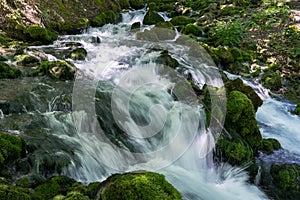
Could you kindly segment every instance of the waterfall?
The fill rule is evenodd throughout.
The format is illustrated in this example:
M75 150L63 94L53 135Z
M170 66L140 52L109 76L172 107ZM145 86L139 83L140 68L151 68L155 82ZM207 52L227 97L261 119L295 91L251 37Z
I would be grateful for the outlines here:
M146 10L139 10L122 13L123 21L118 24L108 24L100 28L90 28L83 34L74 36L70 35L62 36L57 40L54 46L61 46L66 42L80 42L89 53L84 61L75 61L75 65L82 72L76 78L73 88L72 99L72 112L64 113L55 109L55 103L60 96L52 100L48 111L42 114L44 122L47 126L46 136L52 135L61 139L49 146L57 148L64 142L67 146L65 152L58 152L58 154L66 153L67 158L71 160L70 164L63 170L63 174L85 183L96 181L102 181L112 174L138 170L148 170L164 174L167 180L181 192L184 199L202 199L206 200L223 199L268 199L256 186L248 184L248 175L243 169L224 163L217 165L213 162L212 155L216 140L221 132L225 118L226 108L226 96L223 90L219 90L223 85L221 75L204 49L187 37L181 37L181 43L173 40L154 42L136 40L134 32L130 31L130 25L135 22L142 22ZM192 80L201 89L205 84L215 87L216 91L210 89L211 104L218 106L219 110L223 115L212 113L215 118L211 120L210 125L206 126L206 115L203 107L186 78ZM167 51L170 57L177 60L179 66L175 69L159 63L157 59L161 56L161 51ZM101 43L92 43L91 37L100 38ZM142 26L141 30L150 29L150 26Z

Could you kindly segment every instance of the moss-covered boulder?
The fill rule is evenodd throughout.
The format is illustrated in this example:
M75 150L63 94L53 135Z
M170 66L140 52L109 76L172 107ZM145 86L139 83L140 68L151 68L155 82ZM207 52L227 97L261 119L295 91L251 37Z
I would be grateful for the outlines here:
M262 100L253 89L249 86L245 85L241 79L239 78L226 82L225 86L228 93L235 90L235 91L239 91L245 94L251 101L254 107L255 111L257 111L258 107L262 105L263 101Z
M26 189L19 187L15 187L10 185L6 185L0 184L0 199L7 200L31 200L30 191L27 189Z
M268 195L271 199L280 200L284 199L289 200L299 199L300 197L300 180L299 182L300 174L300 166L296 164L276 164L272 163L274 164L267 164L264 166L262 166L262 171L261 175L260 186Z
M71 190L73 185L76 181L70 178L63 176L57 176L51 178L44 183L38 186L34 189L33 199L38 200L51 199L57 195L67 195L67 193Z
M227 97L227 110L225 123L225 127L230 131L239 133L239 134L253 149L257 149L261 145L262 137L259 130L255 117L255 110L253 105L250 99L244 94L238 91L231 91Z
M7 64L3 62L0 62L0 79L12 79L20 77L22 73L21 72L18 68L11 67Z
M117 19L119 19L120 15L118 13L111 10L109 10L104 12L103 12L97 16L95 17L91 20L91 25L95 27L99 27L109 23L116 23Z
M239 165L244 164L252 160L261 146L262 141L262 137L259 130L255 117L255 110L253 105L250 99L246 95L239 91L234 90L230 92L227 96L227 106L226 117L224 127L226 131L224 134L220 136L216 144L216 157L222 161L226 161L234 165Z
M2 167L2 169L6 166L12 164L18 159L21 157L21 154L24 148L21 138L8 134L0 133L0 170Z
M160 22L164 22L164 21L163 17L159 15L156 11L148 11L145 16L143 20L143 24L146 25L152 25L156 24Z
M54 33L45 28L41 27L38 25L33 25L24 30L24 34L26 35L26 39L29 41L34 42L38 42L42 44L48 44L52 42L57 39L57 35Z
M75 77L76 67L71 63L67 61L63 60L59 60L57 61L46 61L41 64L37 69L37 75L42 76L46 75L56 79L63 80L73 80Z
M260 148L264 153L268 154L272 154L274 151L275 150L279 150L281 147L281 145L278 140L277 140L273 138L266 138L268 139L263 139L262 141L261 148Z
M140 22L136 22L131 25L131 30L134 31L140 30L141 24Z
M185 16L175 16L170 22L175 26L184 26L188 24L196 22L195 21L195 19Z
M203 36L203 30L198 26L194 24L188 24L182 29L182 33L187 35L191 35L198 36L200 37Z
M29 67L36 66L42 64L39 62L41 62L39 58L35 56L26 54L21 54L23 55L18 55L14 58L16 61L18 66L19 65Z
M131 200L137 199L150 200L177 200L182 199L181 194L169 183L165 179L163 175L151 172L146 172L142 171L140 172L134 172L122 174L117 174L110 177L105 181L101 184L100 191L100 199L105 199L124 200L122 199Z

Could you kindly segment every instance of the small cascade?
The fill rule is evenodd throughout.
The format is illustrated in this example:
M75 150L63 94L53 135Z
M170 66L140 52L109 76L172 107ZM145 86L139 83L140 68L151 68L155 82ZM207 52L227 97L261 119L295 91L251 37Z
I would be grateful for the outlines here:
M3 112L0 108L0 120L3 119L5 118L3 117L5 117Z
M259 185L260 183L261 178L262 168L261 166L258 166L258 171L256 176L255 177L254 183L255 185Z

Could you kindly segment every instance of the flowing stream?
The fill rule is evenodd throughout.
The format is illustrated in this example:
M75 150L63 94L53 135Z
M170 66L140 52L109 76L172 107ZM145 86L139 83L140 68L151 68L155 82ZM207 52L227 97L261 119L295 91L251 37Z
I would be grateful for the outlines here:
M62 87L56 92L51 85L35 83L38 89L32 94L32 98L40 98L43 91L53 92L55 97L42 109L37 109L38 113L27 112L26 118L38 118L35 123L26 126L29 131L33 141L36 137L41 149L50 149L40 152L44 155L48 153L51 158L63 158L71 161L67 168L63 169L62 173L84 183L96 181L102 181L112 174L138 170L148 170L164 174L167 180L181 192L184 199L201 199L205 200L224 199L267 199L264 193L254 185L249 184L247 174L243 169L231 166L225 163L217 165L213 162L212 153L216 139L221 132L224 116L217 120L213 120L207 128L204 108L185 79L192 80L201 88L205 84L220 88L223 84L220 74L203 49L197 49L189 39L182 37L179 43L174 40L181 36L176 32L175 39L156 42L137 40L135 31L130 30L131 24L142 21L146 11L140 10L122 13L123 20L117 25L108 24L100 28L90 28L84 34L61 36L52 47L58 47L67 42L80 42L88 52L85 61L75 61L76 67L80 69L73 86L72 97L72 108L68 103L58 105L57 100L66 98L58 92L67 89ZM267 96L264 90L257 90L264 100L264 105L258 110L257 117L263 137L275 137L281 142L284 149L282 154L284 159L291 154L291 161L295 162L300 153L297 144L300 140L299 128L297 129L300 119L287 113L294 105L277 101ZM175 69L166 66L160 59L161 54L167 50L170 56L178 61L179 67ZM223 110L226 105L226 95L218 93L218 97L212 99L212 103L217 103ZM41 139L39 127L43 127L46 136ZM246 83L257 89L259 84ZM142 26L141 30L149 29L153 26ZM97 38L102 41L96 43L90 38ZM0 109L0 119L5 117ZM58 150L51 155L49 150ZM49 59L56 60L53 56L49 55ZM51 137L60 139L51 141ZM37 162L37 171L41 163ZM211 96L215 96L211 90Z

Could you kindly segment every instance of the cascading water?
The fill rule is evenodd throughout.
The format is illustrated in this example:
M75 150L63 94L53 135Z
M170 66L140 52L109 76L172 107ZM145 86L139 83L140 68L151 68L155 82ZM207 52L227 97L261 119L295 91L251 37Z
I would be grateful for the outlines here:
M161 41L157 43L135 40L135 34L130 29L130 25L135 22L143 20L144 10L123 13L123 21L117 25L106 25L101 28L92 28L82 35L61 37L57 44L70 41L80 41L88 51L88 55L85 61L79 61L75 63L82 73L75 81L72 98L73 104L73 112L62 115L58 112L52 112L44 113L45 122L53 131L52 135L66 142L72 149L72 153L68 152L67 156L71 163L62 173L83 182L101 181L113 173L137 170L145 170L156 171L165 175L168 181L174 185L183 195L184 199L266 199L266 197L258 188L247 183L248 176L244 170L224 164L217 166L213 163L212 152L217 136L220 132L219 126L224 119L212 120L211 125L206 127L206 119L204 110L189 86L183 76L189 76L201 87L206 84L219 88L223 86L221 79L216 70L205 56L195 57L196 49L183 46L172 41ZM181 74L177 71L156 62L162 50L166 50L178 61L181 68ZM91 43L90 37L97 37L101 39L101 43ZM222 98L214 102L220 104Z

